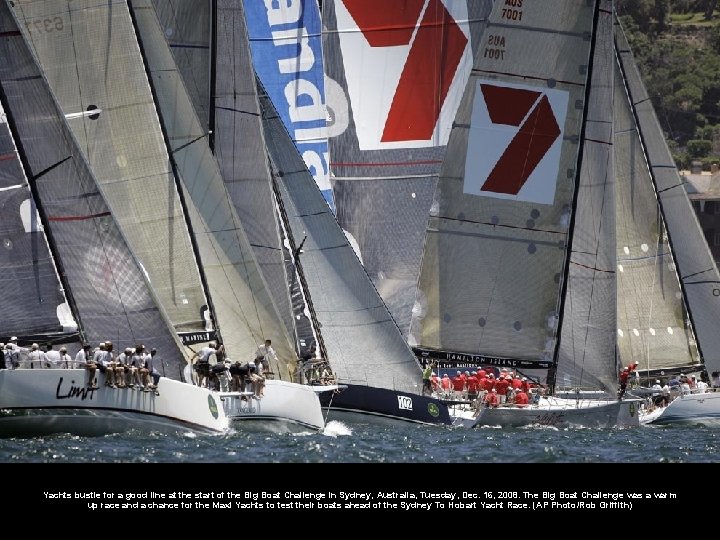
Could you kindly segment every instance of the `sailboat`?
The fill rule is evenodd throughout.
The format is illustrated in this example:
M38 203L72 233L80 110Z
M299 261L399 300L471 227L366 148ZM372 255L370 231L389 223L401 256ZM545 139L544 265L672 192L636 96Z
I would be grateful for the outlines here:
M157 348L165 360L157 394L103 387L87 388L84 370L3 370L0 374L3 391L0 424L5 432L28 434L63 431L85 434L98 434L128 429L190 429L219 432L227 430L233 420L277 420L291 427L322 429L324 421L316 392L312 388L279 380L269 382L264 399L244 402L238 392L217 392L182 382L188 362L177 332L155 294L155 288L144 265L135 256L94 174L66 121L67 113L58 105L21 29L31 25L20 25L8 3L3 3L1 17L3 42L2 101L20 160L43 222L43 227L66 284L64 288L84 342L104 342L110 335L119 349L142 342ZM101 7L110 10L114 16L78 6L70 18L65 11L53 11L50 1L42 5L50 10L45 16L61 27L75 23L83 26L82 15L99 17L127 38L115 21L130 23L130 13L124 1ZM216 258L226 258L218 249ZM124 41L131 49L134 42Z
M197 37L198 31L186 24L187 14L198 6L196 2L167 2L154 0L156 7L178 65L191 65L184 43L207 43L211 69L204 72L198 69L183 69L183 79L191 79L190 87L214 87L207 117L214 136L214 148L222 175L238 215L252 223L256 232L267 231L252 244L254 249L279 249L281 237L285 239L294 264L287 273L284 295L295 281L300 284L318 348L313 363L327 362L342 391L338 393L325 392L320 396L329 420L355 418L437 424L449 424L447 408L440 400L420 395L420 372L415 360L336 221L328 204L298 149L301 144L292 138L263 89L260 108L246 26L252 23L242 3L219 1L210 3L211 38ZM276 219L281 232L279 237L268 217ZM277 211L268 210L268 196L272 197ZM211 83L207 85L201 81L207 72L211 74ZM243 194L247 188L255 195L251 200ZM275 287L275 300L283 292ZM283 310L281 302L275 301L279 312ZM277 22L279 14L275 11L272 18ZM297 324L298 313L292 315ZM298 355L302 350L298 339ZM201 103L200 110L209 108Z
M499 52L477 54L449 139L426 229L425 244L410 337L427 355L513 369L545 384L551 394L565 384L576 389L590 384L607 392L607 399L590 400L546 396L526 407L480 407L474 424L519 426L536 423L557 425L598 426L638 425L638 401L615 399L617 368L615 352L616 326L613 216L612 127L612 2L557 1L510 6L500 2L493 7L485 34Z
M658 378L666 382L669 377L680 373L704 375L720 369L720 336L717 331L717 322L720 318L720 275L671 155L622 27L616 19L615 30L616 68L615 109L615 157L619 192L617 218L618 242L618 350L624 364L638 362L637 370L647 384ZM720 392L682 394L665 408L659 408L641 417L643 423L663 424L686 423L720 425Z

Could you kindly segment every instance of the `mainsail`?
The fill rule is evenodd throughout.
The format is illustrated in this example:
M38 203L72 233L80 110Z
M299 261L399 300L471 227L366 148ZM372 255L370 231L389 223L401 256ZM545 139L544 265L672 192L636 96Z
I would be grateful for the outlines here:
M275 166L280 198L294 238L303 240L302 254L298 249L299 262L316 321L320 329L323 352L339 381L419 394L420 374L418 363L328 206L267 95L260 95L268 150Z
M49 85L23 36L20 26L9 6L11 2L1 2L0 10L0 98L14 136L25 172L44 219L45 230L66 279L76 312L75 317L87 340L94 343L111 339L119 350L140 343L157 348L162 358L172 362L172 368L165 373L169 377L179 380L184 361L177 338L164 312L154 297L142 267L131 251L65 118L62 110L50 91Z
M61 338L62 331L76 333L78 327L72 318L47 240L10 131L4 111L0 106L0 211L2 215L0 222L0 236L2 243L0 250L0 310L3 314L2 332L5 337L43 334L55 340Z
M628 206L619 206L618 225L618 263L624 270L618 274L619 322L622 333L618 340L620 354L624 360L638 361L642 370L657 370L674 367L686 367L703 361L708 372L720 370L720 334L717 330L717 322L720 318L720 276L668 147L624 33L618 22L615 35L619 73L616 91L616 128L615 143L619 190L625 190L618 200Z
M567 270L586 103L595 30L600 4L583 0L549 0L510 7L504 2L496 3L489 20L483 54L478 54L452 129L428 224L412 337L422 348L478 355L516 366L519 361L548 366L555 360Z
M504 53L491 34L481 40L493 0L412 0L401 2L388 2L384 0L326 0L322 4L324 34L323 47L326 76L325 89L329 118L330 168L338 220L356 244L362 261L404 335L409 333L428 217L440 167L453 121L476 57Z
M148 276L155 292L178 331L203 331L206 327L205 314L206 302L169 159L126 2L117 0L99 3L92 0L26 0L13 3L15 12L20 19L51 86L120 226Z
M252 358L257 346L269 337L283 364L278 375L284 379L291 377L297 355L294 345L279 315L225 184L216 160L207 142L207 132L199 121L164 36L150 0L132 0L129 4L137 28L140 42L170 149L182 187L203 270L208 287L213 311L229 357L239 360Z

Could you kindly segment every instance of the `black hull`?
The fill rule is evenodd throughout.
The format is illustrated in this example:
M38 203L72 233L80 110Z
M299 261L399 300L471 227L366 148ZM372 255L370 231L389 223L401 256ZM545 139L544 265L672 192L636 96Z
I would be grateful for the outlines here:
M331 392L319 395L322 409L327 412L327 420L343 420L351 417L369 421L380 420L384 422L404 422L426 424L448 425L452 424L447 405L440 400L426 396L367 386L340 383L347 388L335 393Z

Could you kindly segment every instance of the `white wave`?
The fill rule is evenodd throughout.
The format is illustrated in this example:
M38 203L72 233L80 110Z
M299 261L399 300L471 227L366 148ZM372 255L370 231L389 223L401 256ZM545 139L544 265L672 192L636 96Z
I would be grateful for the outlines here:
M333 437L344 436L348 436L352 435L352 429L342 422L335 420L328 422L322 432L325 435Z

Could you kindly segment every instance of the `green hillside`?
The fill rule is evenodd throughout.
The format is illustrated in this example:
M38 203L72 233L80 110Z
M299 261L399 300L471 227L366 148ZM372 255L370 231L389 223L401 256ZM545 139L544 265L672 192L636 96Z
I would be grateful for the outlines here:
M708 170L711 162L720 162L720 11L719 0L617 0L616 6L659 118L679 167L687 168L691 160L701 160Z

